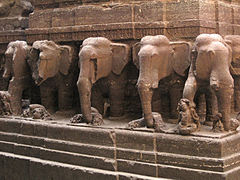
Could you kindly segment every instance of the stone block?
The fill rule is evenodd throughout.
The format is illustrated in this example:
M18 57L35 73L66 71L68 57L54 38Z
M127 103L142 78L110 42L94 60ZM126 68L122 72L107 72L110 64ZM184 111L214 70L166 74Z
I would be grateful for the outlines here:
M237 5L234 6L233 4L233 24L237 24L236 25L238 24L239 26L240 22L240 6L235 6Z
M223 36L233 34L233 28L232 24L227 23L219 22L218 27L219 25L219 34Z
M205 21L214 21L215 23L216 19L216 5L214 1L209 1L203 0L205 1L199 1L199 19Z
M220 141L219 139L207 138L203 137L185 136L176 136L168 134L160 134L156 137L157 151L160 152L164 152L169 153L186 155L193 156L207 157L218 158L222 157L222 149L221 151L222 146Z
M149 151L150 152L144 151L143 151L127 149L118 148L117 151L117 159L121 159L137 161L151 163L156 163L155 152Z
M154 149L154 135L151 133L141 132L141 133L134 131L121 130L116 130L116 144L117 148L124 148L140 150L147 151L153 151Z
M14 151L14 144L10 142L0 141L0 151L5 152L13 153Z
M218 21L221 22L229 23L229 24L233 23L233 12L231 4L219 1L217 6L218 10L217 8L218 14Z
M110 130L98 129L99 128L84 127L64 126L50 125L52 126L48 126L48 137L51 138L61 139L64 140L76 142L90 144L102 145L107 146L113 146L113 139L111 138L111 134Z
M33 136L34 135L34 131L35 123L34 122L22 121L22 123L20 129L20 133L24 135L28 135Z
M1 168L0 174L0 178L1 180L5 180L5 179L4 175L5 177L4 169L4 156L1 156L0 154L0 170Z
M16 134L10 133L0 132L0 141L6 141L13 142L17 142L17 138Z
M156 177L157 173L157 165L155 164L146 163L134 161L126 160L117 160L118 171L123 172L125 172L135 174L143 175L147 176Z
M60 8L58 9L54 9L52 15L52 27L59 27L74 26L75 18L75 14L73 13L75 13L71 8L67 8L63 9L64 8Z
M43 123L35 123L34 128L34 135L40 137L47 137L47 124Z
M21 122L17 121L18 120L8 119L2 119L0 122L0 131L7 132L16 133L20 133Z
M95 156L91 156L74 153L71 153L60 151L46 149L42 149L40 152L40 158L46 160L59 162L69 164L85 167L97 168L99 169L115 171L115 161L112 159L108 158L104 158Z
M198 19L199 17L199 1L193 0L189 0L187 1L183 0L180 0L176 1L168 1L166 4L166 20L169 21L180 21L192 19Z
M134 5L134 22L156 22L163 21L163 12L164 14L163 7L163 2L144 2L146 3L138 4Z
M25 144L28 145L39 146L43 146L44 144L44 140L43 138L33 137L35 136L30 136L18 135L17 138L17 143Z
M189 180L189 178L193 179L202 180L212 180L210 179L218 180L222 180L226 179L222 173L209 171L202 171L191 169L174 166L172 166L158 165L158 177L166 178L175 179Z
M63 141L58 141L50 139L45 139L44 143L44 147L48 148L49 149L53 149L63 151L76 153L89 155L93 155L101 157L114 158L114 147L103 146L86 144L78 143Z
M24 158L20 158L17 156L12 156L6 155L4 158L4 169L5 179L11 179L26 180L30 180L29 175L29 160Z
M34 11L31 15L30 13L29 20L29 28L50 28L52 25L52 20L53 10L49 9L51 10L39 11Z
M130 5L122 5L118 6L109 7L91 6L80 6L74 9L75 13L75 24L76 26L83 25L105 24L118 23L122 23L131 22L132 20L132 10ZM87 13L87 17L86 15Z

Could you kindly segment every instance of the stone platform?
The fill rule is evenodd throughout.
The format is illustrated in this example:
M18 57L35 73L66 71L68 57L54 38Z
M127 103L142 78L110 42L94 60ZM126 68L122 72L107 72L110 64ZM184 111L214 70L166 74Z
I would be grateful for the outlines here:
M144 128L133 130L129 130L123 126L120 128L110 128L107 124L102 127L97 127L81 124L69 124L69 120L55 121L34 121L30 119L24 119L16 117L10 118L0 118L0 179L6 180L11 179L86 179L114 179L118 180L127 179L158 179L162 178L179 179L238 179L240 176L240 133L212 133L208 127L202 127L203 131L194 134L190 136L182 136L174 134L168 134L156 133L151 130Z

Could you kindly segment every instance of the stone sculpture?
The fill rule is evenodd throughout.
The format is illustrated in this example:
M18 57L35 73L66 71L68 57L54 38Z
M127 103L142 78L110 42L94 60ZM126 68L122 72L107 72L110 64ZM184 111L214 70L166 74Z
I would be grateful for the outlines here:
M11 79L9 84L8 91L10 95L10 102L12 110L13 115L21 115L22 111L22 106L21 104L23 91L28 88L30 88L32 84L31 83L32 79L31 78L31 73L29 67L27 63L27 56L29 53L30 48L25 41L14 41L9 43L7 49L5 53L5 61L3 78L7 79Z
M33 7L31 3L27 0L1 0L0 5L0 17L8 17L21 16L25 17L26 16L32 12L33 12Z
M181 134L186 135L196 131L200 128L200 119L198 115L195 110L195 108L190 105L190 101L188 99L184 99L184 98L179 101L177 111L178 109L179 115L179 119L178 117L179 122L178 127L178 132Z
M12 111L10 103L10 93L9 95L8 91L0 91L0 115L11 115L12 113Z
M104 110L104 100L103 95L109 96L110 106L110 116L115 117L121 117L124 113L124 109L123 105L124 99L124 91L127 81L126 72L124 69L130 60L130 50L129 46L124 44L118 43L113 43L107 39L103 37L92 37L84 40L81 47L82 47L79 53L79 63L80 71L78 80L77 84L80 97L81 109L84 122L88 123L97 124L101 124L103 120L92 114L91 110L91 97L93 102L92 106L96 108L102 114ZM91 92L93 86L98 84L96 83L100 83L99 88L95 91Z
M32 77L37 85L40 86L41 100L42 105L51 113L53 113L57 110L62 111L70 111L73 107L73 91L75 83L74 73L76 73L76 69L77 67L76 63L76 59L74 55L74 51L73 47L65 45L58 45L52 41L44 40L42 41L35 41L32 46L28 60L28 63L32 71ZM57 100L58 104L55 104Z
M229 69L232 58L232 54L230 46L226 44L221 36L217 34L200 34L196 39L194 47L195 48L196 58L192 58L191 66L189 72L187 81L186 81L183 93L183 98L189 99L191 107L195 105L193 101L196 91L203 86L209 86L217 96L218 106L219 113L221 113L221 120L223 124L226 131L230 130L230 120L231 104L231 100L233 93L233 79L230 73Z
M45 107L39 104L32 104L28 105L24 110L22 116L25 117L29 117L35 119L50 120L52 120L50 113L48 113L48 112L45 108Z
M140 43L135 45L133 48L133 60L135 64L140 70L137 84L139 93L141 100L142 107L144 118L145 123L139 123L148 127L153 128L154 124L154 119L152 113L151 103L152 101L153 89L157 88L160 80L171 75L171 74L175 73L181 76L185 76L185 74L190 64L190 59L191 45L186 42L170 42L166 36L160 35L155 36L146 36L142 38ZM172 98L171 102L173 111L176 111L177 103L181 97L181 93L179 93L172 91L171 98ZM178 93L180 97L176 97Z

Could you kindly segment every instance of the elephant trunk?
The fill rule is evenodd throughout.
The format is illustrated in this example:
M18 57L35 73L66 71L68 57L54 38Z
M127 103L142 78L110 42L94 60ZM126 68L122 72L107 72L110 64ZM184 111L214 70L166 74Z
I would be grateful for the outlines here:
M152 107L151 103L153 94L153 89L146 86L146 85L143 81L139 81L138 84L138 91L140 96L142 108L143 113L145 122L147 127L152 128L154 123L153 124Z
M3 78L6 79L10 79L12 74L12 63L11 65L12 60L12 56L8 55L6 57L5 66L4 64L4 69Z
M92 122L91 107L91 92L92 84L89 79L82 77L80 77L77 83L78 89L80 96L81 109L83 117L83 119L87 122L85 123L90 123Z

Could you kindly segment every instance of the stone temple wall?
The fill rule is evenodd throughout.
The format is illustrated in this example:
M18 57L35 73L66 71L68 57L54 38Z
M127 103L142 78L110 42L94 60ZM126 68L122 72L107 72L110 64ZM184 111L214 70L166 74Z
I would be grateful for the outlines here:
M211 0L157 0L153 1L121 0L88 0L84 1L62 0L55 1L51 0L39 1L33 2L35 6L35 12L29 16L29 28L26 32L28 42L32 42L39 39L50 39L54 41L80 41L90 36L104 36L112 40L128 40L133 39L137 40L146 35L150 35L163 34L167 36L172 40L183 39L193 40L199 33L219 33L223 35L230 34L239 34L240 28L239 23L240 17L239 13L240 9L240 2L235 1Z

